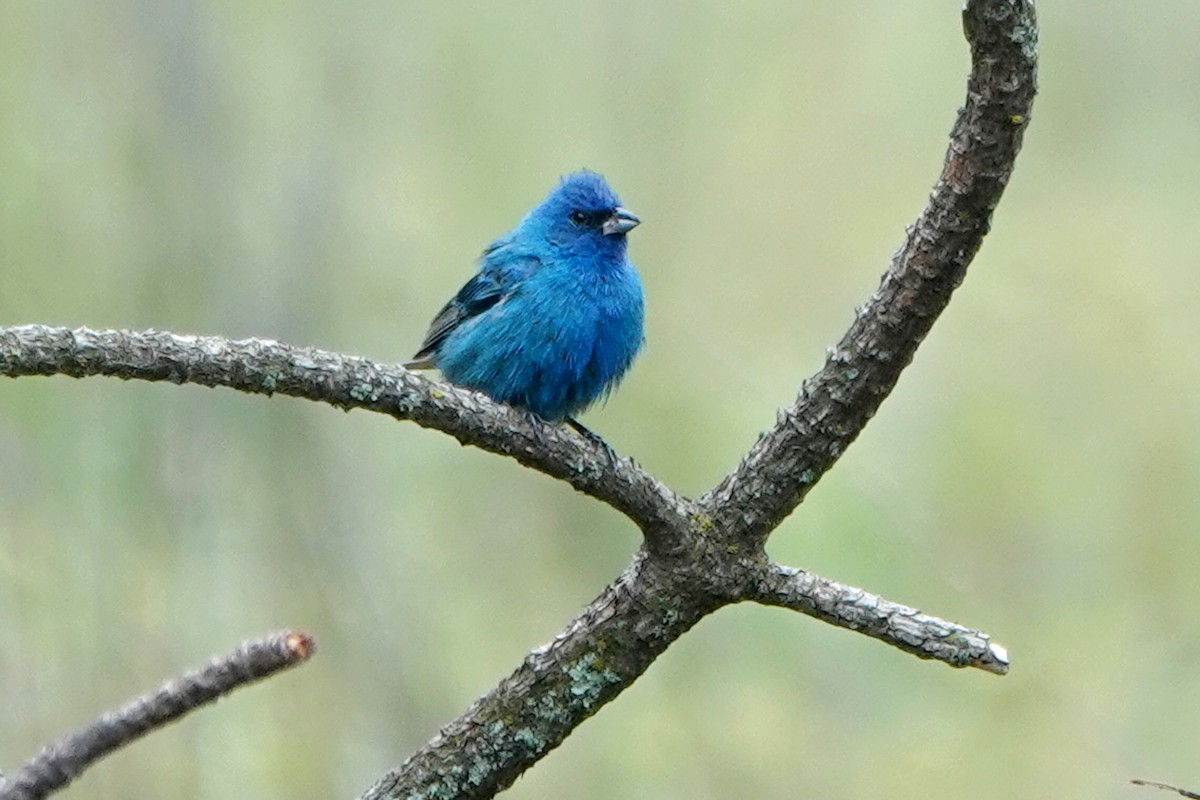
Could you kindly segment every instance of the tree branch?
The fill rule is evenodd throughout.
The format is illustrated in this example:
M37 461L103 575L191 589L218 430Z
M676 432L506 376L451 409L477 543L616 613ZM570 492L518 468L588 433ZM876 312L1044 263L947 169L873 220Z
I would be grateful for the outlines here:
M938 660L955 667L974 667L1002 675L1008 671L1007 653L985 634L919 612L868 592L758 558L739 559L713 553L689 563L669 562L642 551L619 579L598 597L549 644L531 652L517 670L362 796L362 800L388 800L418 796L436 798L490 798L508 786L525 770L559 744L576 727L631 685L673 641L717 608L744 600L788 608L843 628L860 632L922 658Z
M634 682L666 647L724 601L706 594L703 585L671 571L642 552L623 574L548 644L532 651L514 672L397 769L384 776L362 798L366 800L420 796L430 798L488 798L510 785L522 772L563 741L572 730Z
M315 642L306 634L290 630L245 643L228 655L217 658L201 669L189 672L165 684L154 693L142 696L94 721L44 749L12 777L0 779L0 800L39 800L64 787L94 762L131 742L236 689L303 662L314 652Z
M895 255L874 296L858 311L855 321L817 374L806 380L794 404L780 414L776 427L761 437L738 468L698 502L701 509L714 515L719 526L735 526L741 539L762 543L857 437L886 396L958 286L990 226L991 216L1011 175L1036 92L1036 19L1032 0L972 0L963 11L964 28L973 56L965 103L952 130L944 167L926 206Z
M361 409L382 413L450 434L462 443L514 458L522 464L564 481L583 493L607 503L633 520L652 543L671 538L691 505L627 459L615 463L604 449L566 427L535 423L531 417L473 391L433 381L403 367L378 365L369 360L311 348L299 348L271 340L250 339L235 341L213 336L187 336L159 331L138 332L26 325L0 329L0 375L12 377L32 375L102 376L230 388L253 394L283 395L327 403L344 410Z
M1200 800L1200 794L1168 784L1159 782L1140 779L1134 779L1129 781L1134 785L1158 788L1174 792L1186 798L1191 798L1194 800Z
M771 563L763 572L761 580L746 598L759 603L792 609L837 626L857 631L922 658L938 660L956 667L973 667L1001 675L1008 673L1009 663L1006 648L991 642L988 635L889 601L879 596L854 587L842 585L803 570Z
M889 392L964 275L990 224L990 216L1011 174L1036 88L1036 26L1032 2L1025 0L970 0L964 12L964 27L973 55L966 102L953 129L944 168L927 205L885 274L880 287L817 375L806 381L795 404L781 415L776 428L761 438L739 467L695 505L687 529L671 539L674 547L650 551L639 572L625 573L626 590L635 594L659 561L680 591L697 598L697 605L671 606L671 616L682 613L679 629L659 624L660 636L632 671L606 674L596 703L609 701L670 642L716 606L745 599L793 608L835 624L858 629L916 655L1004 674L1008 654L982 634L802 572L768 564L763 549L766 538L856 437ZM525 747L512 746L513 735L494 730L506 717L487 719L508 694L507 682L479 702L402 767L363 795L369 800L411 797L481 798L494 796L566 735L560 728L551 743L540 739ZM642 648L611 636L604 625L589 622L586 613L570 628L575 664L617 662ZM561 698L529 685L520 702L560 709ZM596 710L564 719L568 731Z
M988 229L991 214L1012 172L1036 87L1036 24L1031 0L968 0L963 22L973 55L966 102L953 129L945 165L925 208L873 294L819 373L805 382L796 400L730 475L696 503L680 497L629 461L614 462L603 449L563 427L544 425L473 392L431 382L412 372L342 355L265 341L29 326L0 329L0 375L101 375L225 387L267 395L277 393L382 413L443 431L463 442L514 458L612 506L633 519L645 533L645 546L623 574L550 644L531 653L514 673L363 796L367 798L490 798L562 741L575 727L631 684L668 645L715 608L746 600L789 608L879 639L914 655L1003 674L1009 665L1005 651L986 635L817 576L768 561L765 540L854 440L891 389L956 288Z

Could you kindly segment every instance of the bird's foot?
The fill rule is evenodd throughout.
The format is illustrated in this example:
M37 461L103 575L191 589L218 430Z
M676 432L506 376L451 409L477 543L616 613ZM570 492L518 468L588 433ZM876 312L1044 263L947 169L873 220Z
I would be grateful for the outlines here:
M605 453L611 465L614 467L618 466L619 458L611 446L598 435L572 417L566 417L565 423L591 443L601 448Z
M525 415L536 435L540 436L542 433L546 422L542 417L531 411L523 410Z

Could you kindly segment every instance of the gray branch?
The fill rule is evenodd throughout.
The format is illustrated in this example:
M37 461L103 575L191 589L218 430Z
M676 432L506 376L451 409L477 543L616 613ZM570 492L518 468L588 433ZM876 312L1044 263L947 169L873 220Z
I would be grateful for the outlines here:
M748 599L764 604L792 609L838 626L857 631L922 658L939 660L954 666L979 668L996 674L1006 674L1009 666L1007 651L1002 646L992 643L987 634L927 615L915 609L897 604L861 589L842 585L800 569L772 564L762 571L761 582L754 586Z
M1160 782L1140 779L1134 779L1130 782L1135 785L1162 789L1173 792L1181 796L1195 800L1200 800L1200 794L1195 793L1190 791L1173 785Z
M397 769L386 775L362 797L366 800L419 796L433 798L487 798L510 785L522 772L563 741L571 731L638 678L663 650L723 601L704 594L703 585L673 573L659 560L639 554L629 568L550 643L533 651L513 674L479 701Z
M229 655L214 659L205 666L168 682L153 693L137 698L45 748L10 778L0 778L0 800L39 800L63 788L95 761L141 737L234 690L307 660L315 650L315 643L307 634L285 631L243 644Z
M511 457L525 465L565 481L583 493L608 503L638 524L651 542L678 528L689 504L627 459L615 465L604 449L565 426L538 424L531 417L476 392L433 381L397 365L379 365L362 358L259 339L232 341L218 336L191 336L159 331L74 330L37 325L0 328L0 374L12 377L36 375L101 376L229 388L252 394L283 395L327 403L344 410L361 409L382 413L450 434L460 442Z
M430 381L400 367L270 341L181 336L160 332L70 330L33 325L0 329L0 375L98 375L227 387L250 393L281 394L382 413L448 433L462 442L513 458L608 504L633 520L645 534L644 546L624 573L549 644L532 652L514 673L367 792L363 798L489 798L509 785L590 716L635 681L662 651L706 615L726 605L746 600L786 608L868 635L918 657L1005 674L1008 654L987 635L768 559L764 547L769 535L856 438L888 393L958 286L990 225L991 215L1012 172L1036 89L1036 24L1032 0L968 0L963 23L973 56L966 101L954 126L942 172L924 209L871 297L820 371L805 382L797 398L729 476L697 502L678 496L629 460L615 461L600 447L564 427L540 424L477 393Z
M740 539L762 543L855 439L895 385L901 373L962 280L991 223L991 216L1011 175L1036 92L1036 21L1032 0L981 0L967 3L962 17L973 60L965 103L952 130L943 170L925 207L882 278L881 284L817 374L806 380L794 404L782 412L775 428L760 438L741 465L698 503L724 527L736 528Z
M745 559L704 547L688 559L675 561L640 552L628 569L550 643L532 652L518 669L394 771L387 774L363 796L363 800L384 800L416 796L436 798L489 798L508 786L526 769L565 739L576 727L634 682L673 641L717 608L745 600L789 608L843 628L858 631L923 658L1004 674L1008 665L1006 653L985 634L919 612L864 591L754 557Z

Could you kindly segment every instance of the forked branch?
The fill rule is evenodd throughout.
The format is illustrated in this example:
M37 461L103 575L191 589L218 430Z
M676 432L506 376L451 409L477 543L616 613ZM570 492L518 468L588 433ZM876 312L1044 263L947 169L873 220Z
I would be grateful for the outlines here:
M504 788L636 679L662 651L708 613L731 603L750 601L792 609L835 625L864 633L917 656L1002 674L1008 670L1007 653L987 635L768 559L764 547L770 534L851 444L883 401L960 282L988 230L994 209L1011 175L1036 89L1036 24L1032 0L968 0L963 19L973 58L966 99L953 128L944 167L925 208L884 274L881 284L817 374L805 381L797 398L729 476L697 502L680 497L628 460L612 460L603 448L562 427L539 424L478 394L433 382L399 367L380 366L359 358L264 341L29 326L0 329L0 375L99 375L227 387L258 394L282 394L383 413L430 427L553 476L623 512L643 530L646 542L626 571L548 645L532 652L513 674L365 794L364 798L487 798Z

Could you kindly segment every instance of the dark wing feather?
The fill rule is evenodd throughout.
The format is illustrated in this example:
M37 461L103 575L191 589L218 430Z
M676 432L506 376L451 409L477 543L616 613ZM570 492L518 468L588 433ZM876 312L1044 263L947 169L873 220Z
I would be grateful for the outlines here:
M436 315L418 351L406 366L412 368L427 368L435 366L434 358L441 345L450 334L464 322L484 312L505 298L525 276L539 265L536 259L526 257L509 263L488 263L488 257L496 255L494 247L484 252L485 264Z

